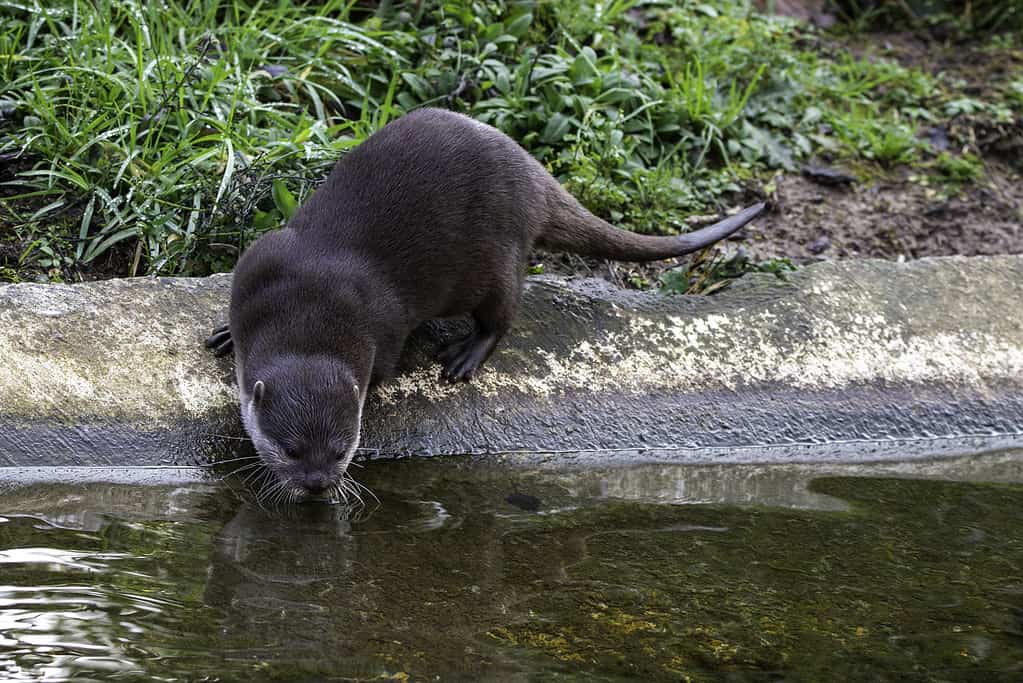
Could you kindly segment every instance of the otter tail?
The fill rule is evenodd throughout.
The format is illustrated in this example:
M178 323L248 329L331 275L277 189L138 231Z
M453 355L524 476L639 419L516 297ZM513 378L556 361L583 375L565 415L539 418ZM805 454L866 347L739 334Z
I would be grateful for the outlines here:
M595 216L559 187L559 191L551 200L551 218L538 240L539 246L552 250L569 252L621 261L643 262L676 257L702 249L730 235L761 214L766 207L766 203L759 203L744 209L736 214L705 228L679 236L652 236L636 234L616 227Z

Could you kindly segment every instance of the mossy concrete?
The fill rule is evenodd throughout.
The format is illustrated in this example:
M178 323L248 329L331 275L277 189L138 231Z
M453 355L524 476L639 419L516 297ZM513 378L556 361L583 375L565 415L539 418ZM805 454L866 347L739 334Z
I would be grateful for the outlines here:
M466 323L442 322L427 325L409 344L401 375L374 390L365 413L364 454L381 456L453 453L541 452L719 461L889 458L1017 445L1023 442L1023 256L926 259L904 264L879 261L830 262L807 267L782 279L766 274L746 276L715 297L684 297L618 290L604 281L530 278L515 326L479 377L468 385L443 385L431 354L438 340ZM230 276L201 279L130 279L71 285L8 285L0 288L0 465L188 465L207 461L242 445L231 359L213 359L201 341L226 315Z

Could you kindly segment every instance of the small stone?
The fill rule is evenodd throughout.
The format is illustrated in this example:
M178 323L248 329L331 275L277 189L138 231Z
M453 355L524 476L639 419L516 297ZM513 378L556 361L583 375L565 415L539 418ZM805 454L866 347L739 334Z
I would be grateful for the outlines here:
M273 64L259 66L258 70L261 70L265 72L272 78L277 78L288 74L288 70L285 66Z
M850 174L843 171L823 166L809 165L804 165L801 170L802 174L809 179L822 185L831 186L849 185L856 182L856 178Z
M807 246L808 251L813 254L820 254L829 249L831 245L830 239L826 236L822 235L816 239Z
M945 128L938 126L928 128L925 132L924 136L930 145L937 151L946 151L950 148L951 144Z

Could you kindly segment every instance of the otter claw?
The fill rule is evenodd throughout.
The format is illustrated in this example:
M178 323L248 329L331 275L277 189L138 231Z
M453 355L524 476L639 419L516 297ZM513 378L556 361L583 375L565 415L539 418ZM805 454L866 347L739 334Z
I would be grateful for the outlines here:
M453 384L462 381L467 382L471 380L477 371L490 354L497 340L496 335L489 335L476 333L454 341L445 346L437 356L444 366L440 376Z
M441 373L441 379L454 383L461 381L468 381L477 367L467 367L468 362L471 358L477 335L469 333L469 335L453 340L440 349L437 355L438 359L444 367Z
M233 342L228 325L224 325L215 329L205 343L206 347L213 349L213 352L216 357L221 357L230 353L233 349Z

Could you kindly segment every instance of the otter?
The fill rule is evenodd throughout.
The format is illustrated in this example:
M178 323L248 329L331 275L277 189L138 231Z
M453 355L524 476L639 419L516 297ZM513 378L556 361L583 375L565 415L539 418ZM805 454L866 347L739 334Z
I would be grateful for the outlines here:
M262 235L243 253L235 269L227 325L215 330L206 343L219 356L234 351L243 423L260 457L292 500L334 494L344 497L344 474L359 444L361 416L368 389L393 375L406 338L422 321L468 313L475 324L472 332L441 347L442 378L454 382L471 380L512 324L523 285L528 256L533 246L623 261L648 261L679 256L704 248L739 229L765 210L762 202L709 227L682 236L643 236L616 228L583 208L531 155L499 130L454 112L422 108L394 120L342 157L329 175L283 229Z

